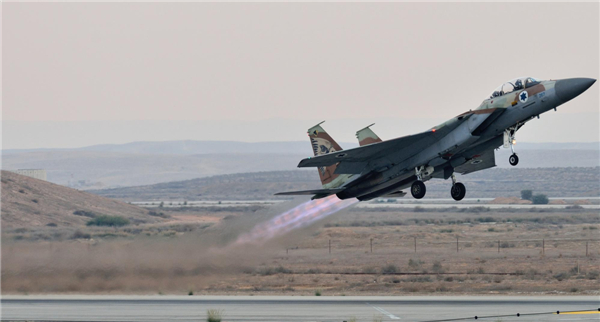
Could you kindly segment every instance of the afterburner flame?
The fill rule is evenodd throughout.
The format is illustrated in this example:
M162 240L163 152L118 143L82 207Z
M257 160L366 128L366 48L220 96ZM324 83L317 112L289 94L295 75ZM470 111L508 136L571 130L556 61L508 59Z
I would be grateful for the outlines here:
M248 233L241 235L234 244L246 244L250 243L259 244L293 230L305 227L319 220L345 208L357 202L357 199L340 200L334 195L325 198L308 201L275 217L268 221L257 225Z

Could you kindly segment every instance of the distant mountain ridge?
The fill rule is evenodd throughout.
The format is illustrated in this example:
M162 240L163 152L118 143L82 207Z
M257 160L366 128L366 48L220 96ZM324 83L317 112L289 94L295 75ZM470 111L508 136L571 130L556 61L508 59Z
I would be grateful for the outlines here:
M152 141L141 141L122 144L111 144L95 145L77 148L61 149L12 149L2 150L2 155L7 155L32 152L54 152L58 151L71 152L79 151L100 152L130 153L143 154L167 154L182 155L205 154L236 153L266 153L289 154L304 154L312 152L309 141L257 142L225 141L212 141L180 140L178 141L164 141L160 142ZM541 150L596 150L600 151L600 142L549 143L538 143L518 142L518 149ZM342 142L339 144L346 149L357 147L358 143Z
M189 141L137 142L112 145L100 145L71 149L4 150L2 157L2 169L7 170L39 168L47 170L47 181L80 189L96 189L144 185L228 174L267 171L295 170L300 159L313 155L309 141L271 142L252 143L228 141ZM517 168L582 167L595 167L600 165L600 143L519 143L515 148L521 160ZM510 149L499 149L496 153L496 163L498 167L510 167L508 160ZM344 148L353 148L357 143L339 143ZM306 170L316 172L315 168Z
M95 145L78 148L64 149L11 149L1 151L5 155L33 152L54 152L58 151L71 152L83 151L90 152L106 152L123 153L146 154L160 154L183 155L206 154L239 153L243 154L262 153L294 154L299 153L309 153L312 151L309 141L267 142L260 142L254 143L250 142L230 141L205 141L183 140L181 141L145 142L144 141L121 144L113 144ZM350 148L358 146L358 143L342 143L343 147Z

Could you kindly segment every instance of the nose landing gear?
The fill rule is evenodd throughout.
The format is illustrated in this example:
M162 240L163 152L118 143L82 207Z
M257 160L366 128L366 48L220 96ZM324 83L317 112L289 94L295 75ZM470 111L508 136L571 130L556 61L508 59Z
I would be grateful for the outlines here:
M504 134L504 142L505 147L510 146L510 147L512 154L509 158L509 162L512 166L516 166L518 164L519 160L519 159L514 149L514 145L516 144L515 134L518 129L523 124L518 124L508 129L507 129Z
M456 183L456 178L454 174L451 175L452 180L451 195L454 200L459 201L461 200L465 197L466 193L466 188L463 183L457 182Z

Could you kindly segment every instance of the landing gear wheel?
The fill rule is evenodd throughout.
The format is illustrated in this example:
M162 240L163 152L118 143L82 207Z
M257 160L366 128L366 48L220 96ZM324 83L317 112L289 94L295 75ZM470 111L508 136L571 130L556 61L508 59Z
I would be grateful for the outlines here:
M466 188L463 183L458 182L454 184L451 189L451 195L454 200L459 201L463 199L465 197L466 193Z
M414 181L411 187L411 192L412 196L416 199L420 199L424 197L426 193L426 188L425 184L421 181Z
M509 162L512 166L516 166L518 164L519 160L518 156L516 154L512 154L509 158Z

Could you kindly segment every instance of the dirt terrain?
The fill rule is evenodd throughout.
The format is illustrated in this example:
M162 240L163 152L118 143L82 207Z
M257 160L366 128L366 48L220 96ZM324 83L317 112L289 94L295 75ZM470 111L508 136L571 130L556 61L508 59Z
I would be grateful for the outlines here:
M472 294L539 294L600 294L600 219L596 211L576 208L552 210L491 210L481 207L463 210L454 208L426 211L417 207L413 210L367 209L346 209L313 225L260 244L232 245L239 234L293 206L284 204L246 211L236 210L193 209L165 212L165 222L158 224L139 224L115 228L84 228L79 236L59 226L25 230L4 230L2 238L2 293L22 294L49 293L171 294L286 294L290 295L415 294L449 293Z
M114 200L47 182L20 175L7 171L1 171L1 220L2 228L31 228L42 227L47 225L65 227L73 227L84 226L89 221L91 216L98 215L116 215L121 216L135 223L154 223L162 221L160 217L150 216L148 210L120 201Z

